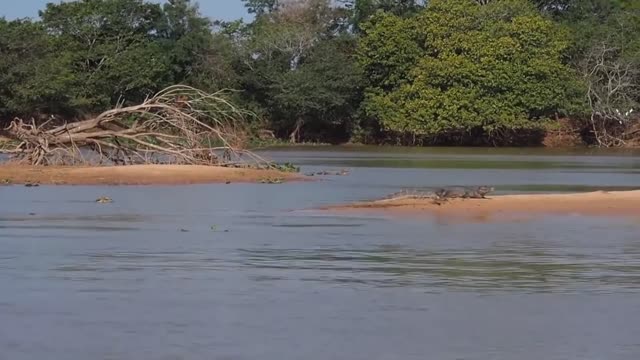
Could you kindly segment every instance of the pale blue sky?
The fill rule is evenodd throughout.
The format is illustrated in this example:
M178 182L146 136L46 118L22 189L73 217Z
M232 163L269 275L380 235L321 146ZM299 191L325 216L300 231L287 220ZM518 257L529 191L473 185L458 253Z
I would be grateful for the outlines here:
M246 11L241 0L200 0L196 2L200 5L201 13L213 19L228 20L233 20L241 18L248 20L251 18ZM0 17L4 16L8 19L27 17L37 18L38 14L38 10L43 9L48 2L61 2L58 0L0 0ZM161 0L155 0L155 2L161 2Z

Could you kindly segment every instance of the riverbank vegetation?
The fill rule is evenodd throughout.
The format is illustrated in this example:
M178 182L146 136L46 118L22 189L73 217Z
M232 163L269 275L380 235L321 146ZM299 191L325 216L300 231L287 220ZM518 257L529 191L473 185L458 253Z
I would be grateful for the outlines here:
M236 21L224 22L204 17L192 0L171 0L161 4L139 0L86 0L47 5L36 19L0 20L0 119L4 136L17 141L30 163L51 162L75 152L78 143L96 148L98 153L118 163L159 149L192 165L209 161L202 149L220 146L238 151L246 141L269 141L422 145L562 146L583 144L610 147L640 145L640 0L341 0L242 0L253 17L250 22ZM212 95L223 107L216 114L234 117L230 123L190 116ZM170 99L158 94L177 85L197 91L197 96L184 99L178 94ZM79 124L97 124L107 113L119 129L96 126L78 132ZM53 153L39 142L45 138L63 145L66 151ZM25 136L35 131L48 134L30 143ZM168 107L146 107L145 116L140 117L139 107L159 102ZM180 141L175 140L176 119L181 119ZM96 135L96 131L110 131L108 138ZM186 119L199 121L184 126Z

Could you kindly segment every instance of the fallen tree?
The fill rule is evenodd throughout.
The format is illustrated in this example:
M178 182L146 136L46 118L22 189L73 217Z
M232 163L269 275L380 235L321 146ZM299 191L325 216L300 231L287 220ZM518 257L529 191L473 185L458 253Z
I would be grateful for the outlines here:
M10 155L11 161L33 165L67 165L110 164L115 165L163 163L176 164L222 165L227 166L251 163L266 164L264 160L245 149L247 134L246 116L251 114L238 108L225 99L223 92L209 94L188 86L172 86L161 91L140 104L126 107L120 106L102 113L94 118L55 126L50 120L38 125L34 120L27 122L19 118L14 119L5 130L10 140L0 152Z

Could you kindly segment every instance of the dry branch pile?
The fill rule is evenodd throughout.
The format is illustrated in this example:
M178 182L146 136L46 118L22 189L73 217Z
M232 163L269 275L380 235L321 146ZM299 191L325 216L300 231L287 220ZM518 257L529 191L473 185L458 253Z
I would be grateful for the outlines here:
M91 119L55 126L49 121L39 125L34 122L28 123L16 118L5 131L18 145L0 151L12 155L12 160L33 165L113 164L117 165L158 163L224 165L242 164L245 160L258 164L263 160L244 149L246 126L245 116L249 114L237 108L223 97L222 93L208 94L197 89L184 86L171 86L138 105L111 109Z

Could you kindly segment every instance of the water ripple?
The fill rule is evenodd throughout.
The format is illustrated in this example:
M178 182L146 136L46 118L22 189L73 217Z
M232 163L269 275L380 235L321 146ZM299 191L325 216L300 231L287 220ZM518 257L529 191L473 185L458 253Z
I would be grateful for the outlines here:
M640 290L640 260L637 254L601 254L595 255L573 254L554 254L541 251L523 252L511 251L499 252L482 250L446 251L387 251L382 249L374 251L347 251L335 249L311 250L299 249L242 249L244 266L291 274L298 270L304 280L311 281L369 284L377 286L407 286L440 287L467 289L535 289L542 290L587 288L600 289L627 289Z

